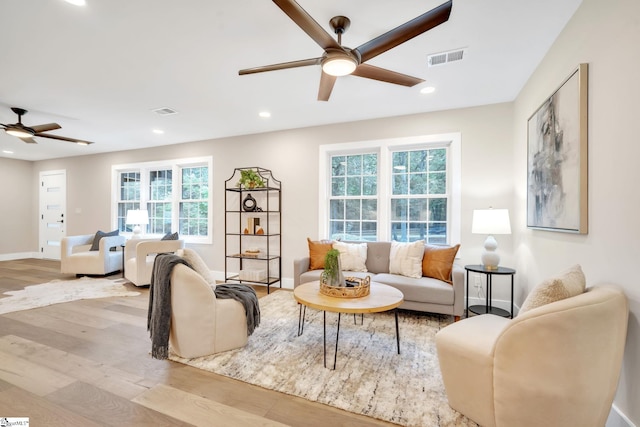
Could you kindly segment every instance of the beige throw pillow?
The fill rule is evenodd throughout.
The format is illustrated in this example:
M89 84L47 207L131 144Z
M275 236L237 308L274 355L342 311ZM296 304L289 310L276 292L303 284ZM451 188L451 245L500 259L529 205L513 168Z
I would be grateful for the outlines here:
M536 285L529 295L528 295L519 312L521 314L532 309L560 300L578 295L585 291L586 283L585 277L580 265L575 265L567 270Z
M412 243L407 243L392 241L391 245L389 263L389 273L401 275L414 278L418 278L422 277L422 261L425 248L423 239Z
M340 257L341 269L344 271L349 271L368 272L365 264L367 259L367 243L351 243L335 242L332 247L340 252Z
M184 259L192 266L194 270L203 277L206 282L214 286L216 283L215 279L212 274L211 271L199 254L193 250L188 248L180 249L175 253Z

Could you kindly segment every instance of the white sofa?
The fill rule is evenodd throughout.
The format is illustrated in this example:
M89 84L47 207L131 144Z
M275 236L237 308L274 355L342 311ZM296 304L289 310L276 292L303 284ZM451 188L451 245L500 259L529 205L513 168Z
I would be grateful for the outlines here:
M86 275L105 275L122 270L122 256L121 247L125 241L125 236L110 236L102 237L99 242L99 250L95 251L90 251L95 235L96 234L87 234L87 235L65 236L61 242L61 273L67 274Z
M124 254L124 277L137 286L148 286L151 281L151 275L156 254L161 253L173 253L184 247L184 240L137 239L130 239L125 243Z
M436 336L437 351L448 400L451 407L484 427L564 427L568 426L597 427L604 426L611 408L619 377L625 344L628 319L628 303L624 294L618 287L598 286L587 289L584 293L534 308L510 319L488 314L461 320L442 329Z
M382 283L399 289L404 295L404 301L399 308L419 311L452 315L458 320L464 313L465 290L464 286L465 280L464 269L454 263L452 273L452 284L430 277L413 278L389 273L389 263L391 247L391 242L378 241L376 242L367 242L367 256L365 264L368 272L356 272L344 271L345 276L363 277L370 276L372 281ZM319 280L323 270L309 270L310 260L308 256L294 260L294 287L307 282Z

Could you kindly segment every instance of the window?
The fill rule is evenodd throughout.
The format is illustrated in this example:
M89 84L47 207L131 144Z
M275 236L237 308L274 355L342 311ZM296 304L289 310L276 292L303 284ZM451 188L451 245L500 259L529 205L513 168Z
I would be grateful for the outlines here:
M126 224L126 212L131 209L147 209L149 216L149 224L142 234L159 237L169 232L179 232L181 238L193 243L211 243L210 223L211 219L209 191L211 187L211 176L212 158L199 158L113 166L114 186L115 190L114 207L115 226L123 233L131 232L132 226Z
M334 239L371 241L380 240L412 241L423 240L432 244L449 244L459 241L460 193L459 189L460 175L460 134L445 134L403 139L326 145L320 147L320 236Z

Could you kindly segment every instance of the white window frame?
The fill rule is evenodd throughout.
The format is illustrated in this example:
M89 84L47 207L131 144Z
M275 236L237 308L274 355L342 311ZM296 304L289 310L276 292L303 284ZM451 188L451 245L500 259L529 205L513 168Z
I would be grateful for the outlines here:
M195 236L179 235L186 243L211 244L213 240L213 215L212 211L213 203L213 156L188 158L159 161L112 165L111 215L112 230L118 228L118 209L119 175L123 172L140 171L141 198L140 203L141 209L145 209L146 204L149 200L146 193L149 183L149 171L161 169L172 169L172 202L173 206L172 213L172 231L179 231L179 208L182 197L181 181L182 177L181 172L182 168L204 166L208 167L208 180L209 192L208 201L209 202L207 236ZM163 235L155 234L145 234L144 238L159 238ZM133 233L121 233L126 236Z
M383 170L384 166L390 164L393 151L424 149L430 149L448 147L447 166L447 192L450 196L447 210L449 229L447 234L448 240L447 245L459 243L461 234L461 133L447 133L388 139L319 145L319 213L318 234L320 238L329 238L330 191L331 165L330 161L331 156L377 152L379 172L378 177L378 240L387 241L391 240L390 213L391 185L390 170Z

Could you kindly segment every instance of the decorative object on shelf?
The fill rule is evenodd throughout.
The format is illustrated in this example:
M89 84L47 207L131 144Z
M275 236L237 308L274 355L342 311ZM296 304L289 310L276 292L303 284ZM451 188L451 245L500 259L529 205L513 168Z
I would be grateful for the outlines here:
M250 189L264 187L265 183L262 177L257 171L252 168L248 168L240 170L240 179L237 183L238 187Z
M366 296L370 294L370 276L366 276L364 279L353 277L346 277L345 282L346 286L331 286L322 282L320 284L320 293L324 295L339 298L358 298Z
M534 113L528 120L528 146L527 165L528 169L527 196L527 227L544 230L584 234L588 233L588 90L588 64L582 63Z
M332 249L327 252L325 259L325 265L324 270L321 276L321 283L325 284L332 287L346 287L344 276L342 272L340 258L340 252L336 249Z
M252 197L250 193L248 193L246 197L244 199L242 203L243 210L247 212L251 212L256 211L257 207L257 203L255 199L255 198Z
M247 229L247 233L244 234L258 234L257 232L260 228L261 230L260 223L260 218L254 217L248 217L247 220L247 225L248 223Z
M495 234L511 234L509 215L507 209L491 209L474 210L472 222L472 233L477 234L484 234L488 235L484 243L484 250L481 256L482 263L485 268L489 270L493 269L497 269L500 261L500 257L496 250L498 246L497 242L493 236Z
M138 239L142 237L141 225L145 225L149 224L149 218L147 210L136 210L127 210L126 222L127 225L134 225L133 230L133 234L131 238Z

